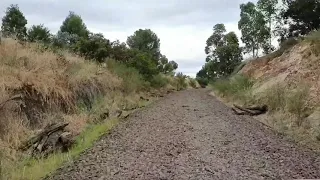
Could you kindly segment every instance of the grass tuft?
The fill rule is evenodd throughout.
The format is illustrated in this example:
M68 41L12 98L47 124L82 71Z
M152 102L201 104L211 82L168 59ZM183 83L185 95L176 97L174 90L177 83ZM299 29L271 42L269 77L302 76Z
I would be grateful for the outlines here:
M246 104L249 103L248 98L251 92L252 87L254 83L254 81L245 76L241 75L237 75L230 78L224 79L220 79L216 81L212 84L213 89L221 96L229 98L231 100L239 101L240 100L247 101Z
M280 84L276 84L271 87L270 87L263 92L262 93L262 100L268 107L269 111L283 111L286 105L286 86L282 84L278 83Z

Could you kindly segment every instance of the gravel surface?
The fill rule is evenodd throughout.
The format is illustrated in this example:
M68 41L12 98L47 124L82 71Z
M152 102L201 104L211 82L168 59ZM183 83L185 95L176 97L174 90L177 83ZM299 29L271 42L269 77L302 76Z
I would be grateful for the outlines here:
M299 147L279 136L271 130L249 117L235 115L224 104L208 94L208 90L200 89L198 90L189 90L172 94L133 114L127 120L122 122L108 135L104 137L72 164L68 164L60 169L48 179L63 179L67 180L78 179L108 179L125 180L138 179L153 180L190 179L194 180L207 179L296 179L310 179L320 178L320 156L312 151Z

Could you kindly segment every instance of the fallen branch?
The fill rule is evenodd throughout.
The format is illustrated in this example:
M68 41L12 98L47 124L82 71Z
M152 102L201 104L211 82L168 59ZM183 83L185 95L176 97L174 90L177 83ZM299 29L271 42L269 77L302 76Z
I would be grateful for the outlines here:
M49 136L53 133L57 131L62 130L69 124L67 123L63 123L65 124L53 124L48 126L44 128L44 130L39 133L39 134L34 137L33 137L25 143L24 144L22 147L22 149L26 149L33 145L34 144L42 139L45 135Z
M64 151L68 150L74 142L72 138L71 133L65 131L64 128L70 123L64 123L58 124L54 123L47 126L38 134L30 139L21 145L20 149L23 150L30 150L32 155L33 156L38 154L42 154L46 155L53 152L61 150Z
M244 115L257 116L265 113L269 110L268 109L266 105L260 106L244 107L239 106L235 104L234 103L234 108L231 109L233 110L235 114L240 115Z

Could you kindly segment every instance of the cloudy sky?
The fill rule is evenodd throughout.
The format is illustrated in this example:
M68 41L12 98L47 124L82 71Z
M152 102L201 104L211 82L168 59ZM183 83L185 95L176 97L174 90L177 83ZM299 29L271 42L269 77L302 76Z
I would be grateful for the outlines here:
M56 33L69 11L73 11L81 16L86 24L89 30L96 33L101 32L110 40L115 40L126 41L126 38L139 28L143 29L149 28L155 32L160 39L161 45L161 52L167 56L170 60L175 60L179 65L178 71L194 77L206 60L204 50L206 39L211 35L213 26L218 23L224 23L228 31L235 31L239 37L240 33L237 28L237 23L240 17L239 5L248 0L131 0L39 0L0 0L0 17L2 17L6 8L11 4L18 4L28 21L28 26L35 24L43 24L50 29L52 33Z

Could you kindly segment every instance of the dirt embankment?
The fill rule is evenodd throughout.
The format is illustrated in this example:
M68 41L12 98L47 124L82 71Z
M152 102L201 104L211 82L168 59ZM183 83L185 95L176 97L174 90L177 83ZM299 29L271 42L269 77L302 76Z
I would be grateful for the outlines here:
M261 92L270 87L277 84L284 84L293 88L300 86L306 86L310 87L309 101L315 106L320 99L320 56L315 53L313 45L305 42L301 42L290 49L286 50L281 56L274 58L270 55L248 62L239 73L246 75L254 79L258 82L255 88L255 92Z
M288 134L297 141L316 150L319 150L320 132L320 54L318 50L320 46L320 42L319 38L309 40L311 36L302 41L297 41L297 44L292 47L288 47L284 46L279 50L273 53L255 60L249 61L239 73L244 75L254 80L255 84L250 90L250 97L260 102L258 99L263 99L267 105L271 106L272 110L267 116L257 118L280 132Z
M108 135L104 137L76 161L60 169L47 179L149 179L268 179L287 179L320 178L320 156L312 151L298 147L294 144L284 139L255 120L248 117L233 115L232 111L219 101L208 94L207 90L190 90L171 94L148 107L131 115L128 120L123 122Z

